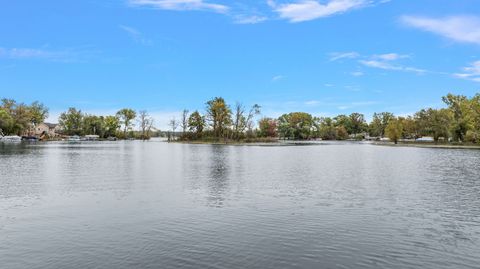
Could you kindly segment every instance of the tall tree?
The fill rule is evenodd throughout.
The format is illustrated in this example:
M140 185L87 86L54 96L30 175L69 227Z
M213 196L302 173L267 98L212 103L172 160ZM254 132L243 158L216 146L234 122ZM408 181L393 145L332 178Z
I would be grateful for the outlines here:
M256 115L260 114L260 106L257 104L253 105L249 111L248 114L244 114L246 113L245 108L241 103L237 102L235 106L234 114L233 129L234 138L236 139L240 139L240 137L245 131L247 128L250 132L253 128L253 120Z
M363 114L357 113L353 113L349 116L350 120L349 121L352 134L355 136L360 133L364 131L365 129L366 122Z
M399 139L401 139L403 135L403 125L401 119L395 118L391 118L385 130L385 135L392 141L396 144L398 144Z
M393 114L389 112L384 112L380 113L374 113L372 121L369 127L369 132L371 136L380 137L384 137L385 135L385 130L390 120L394 118Z
M7 111L2 108L0 108L0 134L10 134L11 130L12 130L13 122L14 122L12 117L11 116Z
M442 97L443 102L448 105L452 113L453 113L452 130L454 140L459 141L464 141L465 136L468 130L472 129L473 121L472 112L469 100L466 96L449 94L446 96Z
M302 140L311 138L315 131L313 119L312 115L302 112L294 112L287 114L285 114L279 117L278 122L278 130L281 137L286 138L298 140Z
M150 138L150 131L153 125L153 118L151 118L149 114L145 110L141 110L140 112L139 110L139 115L138 119L141 133L141 138L142 140L146 140Z
M190 116L188 120L188 124L189 128L190 131L195 133L198 137L203 131L205 126L205 121L203 116L197 111L194 111Z
M65 133L69 135L82 135L83 113L75 108L69 108L67 112L62 113L59 118L59 123Z
M277 120L270 118L264 118L260 119L258 124L259 128L259 136L262 137L276 137L277 135Z
M318 119L318 136L322 138L324 140L336 140L337 138L337 132L333 119L328 117L323 117Z
M345 115L339 115L334 118L336 128L337 127L343 126L346 130L348 134L353 134L353 130L351 118L349 116Z
M102 137L103 137L104 133L104 118L103 116L89 115L84 115L83 118L83 125L82 123L83 130L83 134L88 135L98 135Z
M181 123L180 121L180 126L182 129L182 133L184 136L186 132L188 128L189 111L186 109L185 108L182 112Z
M29 110L30 118L30 122L33 128L34 128L39 124L44 122L44 121L48 116L49 109L43 104L37 101L35 101L30 105Z
M177 135L175 134L177 127L178 129L179 123L175 118L172 118L169 123L170 128L171 126L173 138L175 141L175 137Z
M230 107L226 103L224 99L220 97L216 97L206 103L206 119L209 123L213 130L214 135L216 138L225 137L225 132L228 128L232 122L231 115L232 113Z
M124 130L123 133L125 139L127 136L127 130L132 126L132 122L136 117L136 112L133 110L128 108L124 108L117 112L117 115L121 121L124 127Z
M118 117L119 116L106 116L104 119L105 133L105 137L112 137L116 136L117 129L118 130L121 126L120 121Z

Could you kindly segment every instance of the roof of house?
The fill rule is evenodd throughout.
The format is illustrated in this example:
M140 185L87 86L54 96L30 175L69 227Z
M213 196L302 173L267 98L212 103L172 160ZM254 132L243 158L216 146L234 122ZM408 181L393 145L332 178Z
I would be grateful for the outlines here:
M55 128L58 124L47 123L43 123L46 125L50 128Z

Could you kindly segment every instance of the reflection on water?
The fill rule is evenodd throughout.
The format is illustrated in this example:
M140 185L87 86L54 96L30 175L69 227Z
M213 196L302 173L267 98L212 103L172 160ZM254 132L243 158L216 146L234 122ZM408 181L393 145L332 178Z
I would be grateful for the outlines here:
M480 255L480 151L379 147L366 144L329 143L296 147L283 147L191 145L130 141L103 143L78 143L0 144L0 268L478 268Z

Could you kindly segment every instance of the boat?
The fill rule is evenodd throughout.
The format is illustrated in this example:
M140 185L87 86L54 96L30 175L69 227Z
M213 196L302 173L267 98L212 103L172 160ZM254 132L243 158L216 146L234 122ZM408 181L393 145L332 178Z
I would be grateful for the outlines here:
M0 136L0 142L21 142L22 140L23 139L19 136Z
M99 140L99 136L97 135L86 135L85 137L85 141L97 141Z
M22 136L21 139L22 141L35 142L39 140L37 137L33 136Z
M2 129L0 129L0 142L21 142L21 140L22 140L20 136L15 136L17 135L11 136L5 136Z
M67 139L68 142L80 142L81 140L80 136L76 135L72 136L69 136Z
M21 142L21 140L22 140L20 136L15 136L17 135L11 136L6 136L4 135L2 130L0 128L0 141L3 142Z

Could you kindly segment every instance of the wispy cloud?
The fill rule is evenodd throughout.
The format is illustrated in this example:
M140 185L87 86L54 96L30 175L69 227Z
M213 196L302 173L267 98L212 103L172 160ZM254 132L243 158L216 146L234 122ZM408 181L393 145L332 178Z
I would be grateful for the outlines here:
M285 78L283 75L277 75L273 77L272 77L271 81L274 82L281 80Z
M272 0L268 0L267 3L275 12L279 14L280 18L286 19L292 22L302 22L344 13L352 10L362 8L377 3L385 3L389 1L360 0L331 0L327 1L309 0L298 0L292 3L278 4Z
M268 18L264 16L254 15L237 15L235 16L234 17L234 23L241 24L255 24L263 22L267 20L268 20Z
M388 61L376 60L361 60L358 62L362 64L365 66L373 68L377 68L387 70L400 71L409 72L413 72L419 74L423 74L429 71L422 69L413 67L405 66L398 64L393 64Z
M465 67L462 69L462 73L458 73L454 74L455 77L465 79L471 80L476 82L480 82L480 61L478 61L471 63L469 66Z
M330 54L330 61L335 61L343 59L352 59L360 57L360 54L356 52L336 52Z
M471 43L480 45L480 18L472 16L455 16L436 18L417 16L402 16L400 21L406 25L439 35L458 42Z
M153 44L154 43L150 40L144 37L144 36L141 32L134 28L129 26L122 25L118 26L123 30L137 43L148 46Z
M83 49L73 48L61 50L53 50L46 48L4 48L0 47L0 58L12 59L19 60L42 60L56 62L80 62L85 60L95 52Z
M154 8L169 10L201 10L214 12L221 13L225 13L229 11L229 7L225 5L207 2L200 0L129 0L129 4L136 6L146 6Z
M405 55L394 53L386 53L388 54L384 54L374 55L373 58L374 58L385 61L393 61L401 59L407 58L411 57L409 55Z
M358 77L365 75L364 74L364 73L360 71L357 71L349 73L353 76Z
M377 54L364 56L357 52L336 52L329 54L331 61L335 61L343 59L348 59L350 60L355 59L362 65L367 67L388 70L400 71L409 72L414 72L420 74L428 72L427 70L409 66L405 66L399 63L400 60L410 58L409 55L395 53ZM349 73L354 76L362 76L364 72L358 71Z

